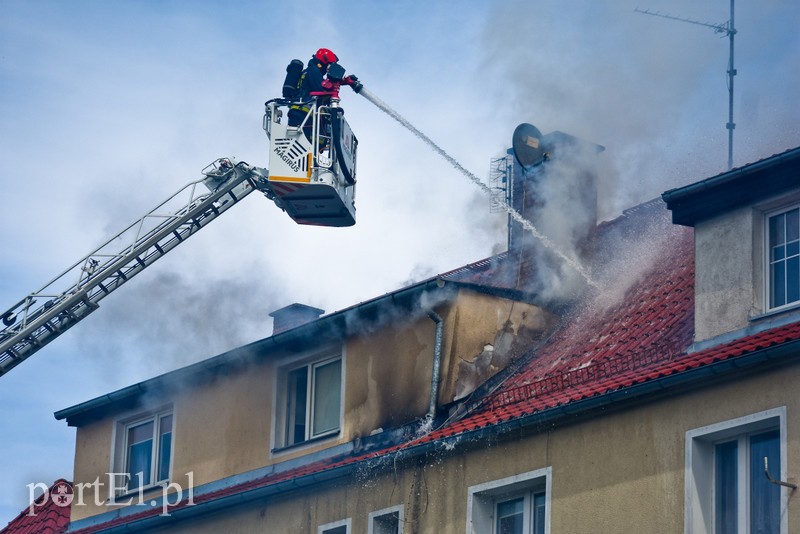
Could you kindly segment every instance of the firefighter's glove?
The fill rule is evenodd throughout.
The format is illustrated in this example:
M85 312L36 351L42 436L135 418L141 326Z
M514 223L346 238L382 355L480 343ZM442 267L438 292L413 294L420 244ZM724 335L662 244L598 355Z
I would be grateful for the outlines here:
M359 82L357 76L353 75L349 75L343 80L345 84L349 85L354 91L354 92L359 93L363 87L363 83Z

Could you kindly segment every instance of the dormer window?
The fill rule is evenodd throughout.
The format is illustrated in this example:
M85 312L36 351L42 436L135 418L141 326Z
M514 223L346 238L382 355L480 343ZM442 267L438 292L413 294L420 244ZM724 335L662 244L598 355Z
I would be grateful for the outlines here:
M319 359L297 365L288 366L278 372L278 407L276 431L276 448L290 447L316 439L336 435L339 431L341 422L342 360L340 356Z
M731 334L737 336L775 326L772 317L783 312L800 308L800 179L800 146L753 163L692 184L665 192L662 196L671 212L674 223L694 227L695 249L695 321L694 338L697 350L718 336Z
M171 406L159 410L127 416L116 421L114 450L113 469L116 476L114 483L114 491L118 494L125 494L131 492L145 490L160 484L167 484L171 478L174 418Z
M800 302L800 207L796 206L792 208L768 215L768 241L769 245L768 270L768 282L769 308L773 309L795 303Z
M171 413L159 414L126 426L126 472L131 477L128 483L128 490L132 491L141 486L147 487L157 482L169 480L171 455L172 433L173 422Z

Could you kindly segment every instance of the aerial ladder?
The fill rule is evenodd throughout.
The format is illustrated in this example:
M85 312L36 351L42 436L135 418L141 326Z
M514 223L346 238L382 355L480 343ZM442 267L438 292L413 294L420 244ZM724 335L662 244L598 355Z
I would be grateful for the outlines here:
M287 111L298 103L287 99L274 99L266 102L263 126L270 140L269 164L273 172L228 158L217 159L202 170L202 178L189 183L100 246L84 256L39 289L27 295L0 315L0 377L5 374L97 309L101 300L213 221L254 191L260 191L299 224L340 227L355 225L355 199L357 139L344 118L344 110L339 106L338 83L334 82L330 91L313 95L302 107L308 110L300 125L288 125Z

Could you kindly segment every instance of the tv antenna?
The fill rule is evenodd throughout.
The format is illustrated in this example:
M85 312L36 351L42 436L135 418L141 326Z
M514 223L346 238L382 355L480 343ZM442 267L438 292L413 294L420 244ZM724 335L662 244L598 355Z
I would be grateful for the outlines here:
M641 13L678 21L694 24L714 29L715 33L725 34L729 39L729 55L728 70L729 112L728 121L726 125L728 132L728 171L733 167L733 132L735 125L733 118L734 78L737 72L734 66L734 37L737 32L734 26L734 0L730 0L730 19L723 23L715 24L707 22L703 22L687 18L670 15L647 9L642 10L637 7L635 11Z

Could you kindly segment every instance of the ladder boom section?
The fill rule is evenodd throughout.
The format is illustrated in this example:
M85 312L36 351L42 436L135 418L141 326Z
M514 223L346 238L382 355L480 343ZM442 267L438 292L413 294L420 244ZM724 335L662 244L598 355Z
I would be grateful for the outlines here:
M264 191L268 176L266 170L223 157L203 169L204 178L188 184L99 247L79 260L40 289L28 295L0 316L0 377L95 310L99 301L197 232L256 189Z

